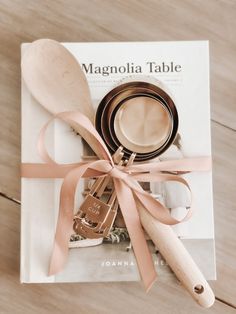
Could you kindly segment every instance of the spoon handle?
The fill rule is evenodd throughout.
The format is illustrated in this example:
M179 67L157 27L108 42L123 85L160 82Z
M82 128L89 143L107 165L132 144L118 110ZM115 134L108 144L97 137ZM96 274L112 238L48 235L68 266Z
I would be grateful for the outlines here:
M182 243L178 238L170 226L161 223L155 219L139 204L139 211L142 225L154 243L157 247L164 258L177 277L191 295L195 301L203 307L207 308L213 305L215 298L214 294L211 288L201 272L186 249Z
M69 122L70 125L76 133L77 133L86 141L97 156L102 159L105 157L102 155L100 150L98 144L95 139L87 129L82 127L83 126L79 126L77 123Z

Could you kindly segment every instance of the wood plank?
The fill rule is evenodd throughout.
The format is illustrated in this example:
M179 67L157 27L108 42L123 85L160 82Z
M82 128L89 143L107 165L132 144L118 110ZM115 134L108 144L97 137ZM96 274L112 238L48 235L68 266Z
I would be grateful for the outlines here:
M17 204L0 196L0 274L1 278L0 287L0 312L5 314L9 313L42 313L43 306L43 313L50 313L54 312L59 313L105 313L163 313L168 314L179 313L183 314L196 313L196 314L205 313L205 310L196 304L180 285L173 281L167 284L160 281L155 283L152 290L146 295L140 283L124 283L66 284L20 284L19 279L20 219L20 206ZM208 313L221 314L222 312L235 313L234 309L220 302L216 301L213 307L208 310Z
M0 66L1 76L0 104L1 108L0 156L0 190L16 198L20 198L19 170L20 150L20 43L30 41L38 38L45 37L53 38L59 41L95 41L162 40L182 40L209 39L211 50L212 118L221 123L235 129L234 109L235 97L235 66L236 45L234 40L233 31L236 27L236 1L192 1L186 0L181 2L181 7L178 1L174 0L166 2L158 1L140 1L71 1L69 6L66 1L57 1L56 5L50 1L37 2L33 1L13 1L1 0L0 13L1 26L0 31L1 44L0 51L1 62Z
M215 225L216 247L217 273L217 281L212 284L213 288L217 296L235 305L236 307L236 247L235 236L236 214L236 195L235 191L236 163L235 155L236 149L236 133L213 122L212 128L213 144L213 158L214 162L213 167L214 208L215 214Z
M228 0L223 1L205 0L194 1L186 0L182 1L172 0L167 2L154 0L144 1L102 1L71 0L69 6L67 1L60 0L55 3L48 0L39 3L31 0L18 0L14 1L0 0L0 36L1 40L0 55L0 85L1 124L0 139L0 191L16 198L20 197L19 171L20 149L20 43L42 37L48 37L63 41L177 40L210 39L211 55L211 75L212 119L229 127L235 129L235 75L236 65L235 61L236 49L234 34L236 27L236 2ZM71 312L89 313L114 311L143 312L149 301L150 312L177 313L201 313L201 310L186 298L181 288L160 283L147 297L137 284L84 284L20 286L18 282L19 240L19 209L17 205L1 198L1 212L1 257L0 268L2 279L0 285L1 293L0 300L4 313L13 313L17 306L17 313L25 312L25 307L30 312L39 312L41 308L41 297L44 295L45 311L65 312L68 308ZM213 122L214 188L218 281L213 284L217 296L235 305L236 301L235 284L235 243L234 239L235 221L235 133ZM211 313L233 312L231 308L217 302ZM169 300L175 295L173 302ZM14 302L15 294L18 298ZM69 305L67 300L72 300ZM111 298L106 297L111 294Z
M1 40L0 55L2 61L0 66L1 78L0 102L2 118L0 144L0 180L0 190L14 197L20 198L19 170L20 134L20 42L32 41L37 38L48 37L63 41L84 41L175 40L209 39L211 48L212 113L212 118L230 127L235 129L234 109L235 97L235 76L236 64L234 60L236 53L236 45L233 37L233 31L236 27L236 19L233 18L236 12L236 2L232 1L217 2L212 0L207 1L181 1L181 7L178 1L161 2L157 1L143 1L70 1L70 6L64 1L57 1L56 5L50 1L37 2L33 1L14 1L1 0L0 17L1 24L0 35Z

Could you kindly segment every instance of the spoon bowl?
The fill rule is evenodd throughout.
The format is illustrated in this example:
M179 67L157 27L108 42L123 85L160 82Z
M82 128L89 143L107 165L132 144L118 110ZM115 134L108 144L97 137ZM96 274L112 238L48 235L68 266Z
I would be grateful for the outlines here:
M23 56L21 65L23 78L27 86L37 101L49 111L54 114L64 111L69 111L78 110L87 116L92 122L94 118L94 108L93 110L88 84L85 76L79 64L73 55L61 44L51 39L41 39L35 41L29 45Z
M89 118L89 119L93 124L95 113L92 104L88 83L80 65L72 54L62 45L60 43L50 39L40 39L31 43L24 53L21 64L22 74L24 80L29 90L36 100L48 111L53 114L68 111L79 111ZM72 128L81 135L90 146L100 159L103 157L97 147L97 143L93 136L84 128L72 122L69 122Z

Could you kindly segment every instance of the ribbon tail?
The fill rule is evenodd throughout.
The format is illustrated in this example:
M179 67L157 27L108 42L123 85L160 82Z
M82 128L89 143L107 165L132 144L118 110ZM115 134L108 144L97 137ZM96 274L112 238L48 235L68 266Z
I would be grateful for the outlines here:
M72 229L73 214L72 210L70 214L68 211L67 215L62 214L64 213L59 213L58 221L60 222L57 228L54 241L52 254L50 262L48 276L55 275L55 274L61 271L63 268L68 258L69 250L68 251L68 246L69 240L73 230Z
M148 292L155 281L157 276L151 254L148 248L144 233L140 220L135 200L132 192L130 188L120 179L114 177L114 183L117 196L120 207L126 224L133 247L134 252L138 266L138 268L146 290Z
M70 237L73 232L72 227L73 223L73 219L74 213L73 214L74 206L74 200L76 188L79 181L83 176L89 168L93 167L97 168L95 167L103 162L99 160L91 163L79 165L77 168L70 171L65 178L62 185L60 195L60 201L59 212L56 230L53 249L49 269L49 275L53 275L59 272L64 266L67 260L69 251L69 243Z

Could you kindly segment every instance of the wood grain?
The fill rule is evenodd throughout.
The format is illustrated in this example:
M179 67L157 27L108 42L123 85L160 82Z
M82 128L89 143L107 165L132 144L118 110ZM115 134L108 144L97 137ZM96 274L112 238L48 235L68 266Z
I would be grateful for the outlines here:
M236 305L236 252L235 232L236 220L236 195L235 191L236 163L235 155L236 149L236 132L214 123L212 125L213 147L213 178L214 200L215 222L216 251L217 271L217 281L212 283L213 291L214 289L216 295L232 304Z
M211 73L211 85L212 123L214 168L214 193L216 236L216 248L218 280L212 284L217 297L233 306L228 306L218 301L207 313L235 313L236 299L236 246L235 242L236 204L235 182L236 170L235 158L236 146L235 92L236 52L235 32L236 26L236 2L232 0L182 0L113 1L107 0L74 0L66 1L0 0L0 37L1 41L0 52L0 99L1 117L0 140L0 191L10 197L20 199L19 163L20 159L20 44L40 38L51 38L60 41L106 41L183 40L210 39ZM19 205L0 196L0 272L1 276L0 287L0 313L42 313L42 304L44 308L43 313L121 313L201 313L202 309L195 305L182 288L173 284L157 283L149 295L145 295L139 284L135 283L91 284L19 285Z
M175 282L171 282L167 284L161 282L157 282L149 294L144 294L141 283L116 283L76 284L19 284L19 270L20 206L0 196L0 243L1 247L0 254L0 274L1 278L0 285L0 313L8 314L17 313L52 313L76 313L85 314L112 313L116 314L121 313L127 314L134 313L163 313L168 314L179 313L189 313L198 314L205 313L204 309L197 305L183 288ZM223 311L227 313L234 313L234 309L220 302L216 301L213 307L208 310L208 313L221 314Z
M235 81L235 66L236 46L233 31L236 27L236 1L190 0L181 1L181 7L178 1L150 1L115 1L103 0L97 1L71 0L69 5L63 0L57 2L47 1L35 2L31 0L18 0L12 1L0 0L0 15L1 27L0 31L1 45L0 51L1 63L0 67L1 73L1 88L0 92L2 119L1 145L0 174L1 184L0 189L14 197L20 198L19 174L20 120L20 44L40 38L51 38L60 41L111 41L166 40L186 40L209 39L211 52L212 118L222 124L236 129L234 116L236 95L234 91Z

